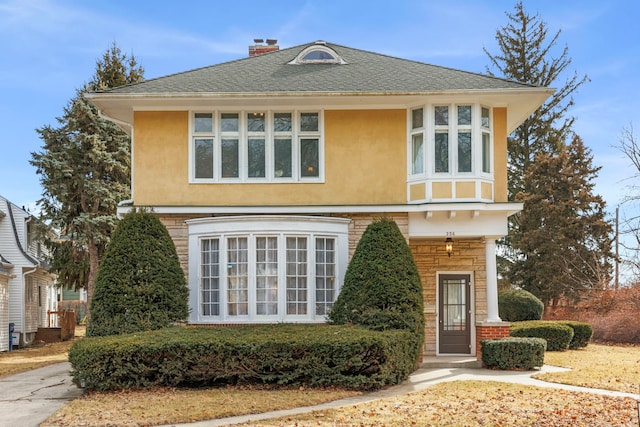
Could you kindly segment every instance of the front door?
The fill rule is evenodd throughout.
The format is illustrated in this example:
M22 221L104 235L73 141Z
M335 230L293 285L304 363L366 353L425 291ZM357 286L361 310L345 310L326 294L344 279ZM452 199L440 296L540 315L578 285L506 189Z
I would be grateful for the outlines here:
M439 276L439 354L471 354L471 349L470 275L466 274L444 274Z

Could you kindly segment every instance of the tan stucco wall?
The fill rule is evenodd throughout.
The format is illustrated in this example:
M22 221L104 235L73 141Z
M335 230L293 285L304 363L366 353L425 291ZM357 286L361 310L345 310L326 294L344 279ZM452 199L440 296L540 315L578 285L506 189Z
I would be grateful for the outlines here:
M436 338L437 324L436 311L437 273L460 272L468 272L472 275L474 306L475 321L480 322L486 318L486 276L485 245L483 240L456 240L454 244L454 250L451 258L446 255L444 240L411 239L409 243L412 252L422 281L425 310L425 336L424 355L436 355ZM476 326L472 320L472 327Z
M377 110L349 111L324 111L325 183L274 184L189 184L188 170L189 158L188 112L136 112L134 119L134 204L139 205L192 206L305 205L350 204L389 204L406 203L406 110Z
M456 182L456 198L460 199L467 198L476 198L476 181L470 182Z
M494 202L508 202L507 183L507 130L506 126L507 120L507 112L506 108L493 108L494 130L493 134L494 142Z

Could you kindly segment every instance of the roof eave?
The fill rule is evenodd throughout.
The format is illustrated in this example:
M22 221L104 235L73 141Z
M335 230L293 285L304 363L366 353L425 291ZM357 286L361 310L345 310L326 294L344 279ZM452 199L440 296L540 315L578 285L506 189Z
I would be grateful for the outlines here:
M469 97L491 100L494 105L507 107L509 112L507 120L508 132L512 132L517 126L540 106L553 93L555 89L536 87L524 87L504 89L466 89L443 91L361 92L318 91L261 92L174 92L152 93L88 93L88 99L100 109L102 115L116 123L129 134L133 121L133 112L137 110L189 109L224 103L240 108L251 101L256 104L275 105L279 99L284 105L290 105L296 102L305 103L315 102L319 104L324 103L339 106L351 105L352 107L377 105L404 108L417 104L422 97L452 98Z

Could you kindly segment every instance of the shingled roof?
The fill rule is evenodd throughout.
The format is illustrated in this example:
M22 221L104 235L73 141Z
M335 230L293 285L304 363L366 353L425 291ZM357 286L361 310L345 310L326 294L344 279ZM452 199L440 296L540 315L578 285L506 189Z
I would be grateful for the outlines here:
M403 94L431 93L447 91L519 89L536 88L535 86L479 74L442 67L365 51L325 42L314 42L264 54L171 75L113 89L105 92L111 94L153 95L168 94L205 94L282 93ZM344 64L309 63L303 64L290 64L302 50L315 45L325 46L332 49L344 60Z

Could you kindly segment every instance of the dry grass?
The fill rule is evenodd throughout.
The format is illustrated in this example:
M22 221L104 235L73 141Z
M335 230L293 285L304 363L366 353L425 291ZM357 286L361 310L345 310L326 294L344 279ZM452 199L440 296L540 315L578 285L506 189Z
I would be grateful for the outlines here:
M570 368L569 372L539 374L534 377L542 380L559 383L633 393L637 393L640 385L640 346L611 346L591 343L586 348L578 350L570 350L562 352L545 352L545 364Z
M562 391L493 382L463 381L436 384L426 390L392 398L328 410L318 411L292 418L283 418L256 423L248 423L241 426L316 427L356 427L455 426L553 426L557 427L582 426L637 426L636 401L632 399L611 398L593 394Z
M424 391L394 398L283 419L244 425L340 427L359 426L478 426L483 425L502 426L573 426L577 425L602 426L637 426L637 402L633 400L490 382L467 381L438 384ZM43 426L138 426L175 423L218 418L312 405L342 398L355 393L338 390L275 390L251 388L228 388L203 390L160 389L111 393L93 393L73 401L48 419ZM592 387L605 388L636 393L640 374L640 347L609 346L590 344L585 350L545 353L545 363L573 368L571 372L544 375L545 380Z
M261 413L278 410L318 404L360 394L356 392L339 390L303 389L268 389L250 388L240 389L229 388L225 389L190 390L180 389L159 389L110 393L93 393L75 400L68 404L43 423L41 426L142 426L162 424L183 423L209 419L222 418L236 415Z
M29 347L8 352L4 352L0 353L0 377L11 375L49 365L66 361L68 351L72 344L73 340L61 342ZM76 338L84 336L85 332L85 328L81 326L77 326L75 334Z

